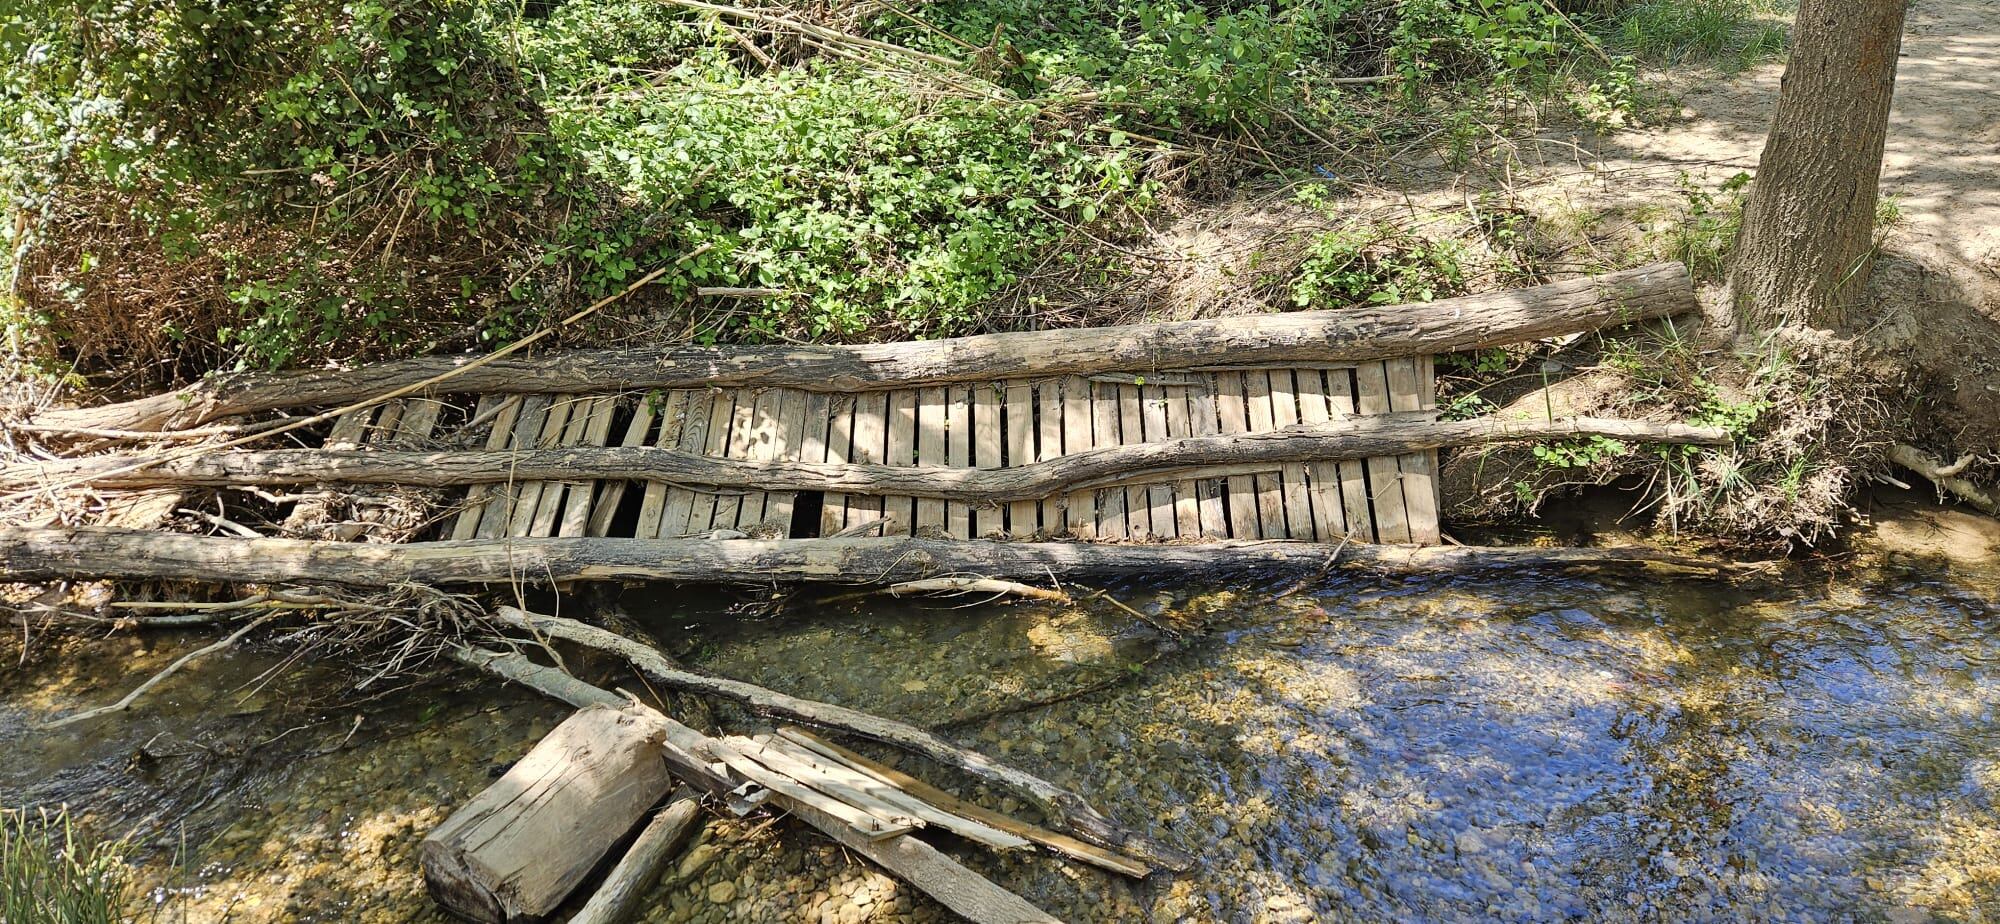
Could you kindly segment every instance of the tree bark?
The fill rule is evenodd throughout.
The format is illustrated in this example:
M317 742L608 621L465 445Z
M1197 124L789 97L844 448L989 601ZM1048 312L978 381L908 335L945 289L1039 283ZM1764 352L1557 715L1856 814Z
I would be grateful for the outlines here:
M1907 0L1801 0L1774 118L1745 212L1731 276L1739 336L1754 337L1789 324L1834 329L1844 327L1864 295L1871 267L1878 187Z
M614 479L765 491L784 490L940 498L978 504L1040 499L1071 490L1157 479L1208 468L1368 458L1498 442L1597 436L1664 444L1722 444L1730 440L1726 430L1668 423L1594 418L1512 421L1489 418L1437 422L1428 411L1358 417L1334 429L1291 428L1258 433L1190 437L1097 449L1002 469L727 459L653 447L570 447L513 451L413 452L353 450L230 451L186 457L134 470L141 456L113 455L19 465L0 471L0 490L15 491L50 482L87 481L99 489L171 485L230 486L365 483L434 487L490 483Z
M230 583L330 583L354 586L519 584L543 586L568 581L654 580L719 583L755 582L890 583L948 574L971 574L1025 581L1144 574L1185 576L1341 569L1407 574L1538 568L1645 568L1655 565L1713 575L1756 574L1758 567L1640 548L1411 547L1263 540L1171 545L1013 542L903 538L737 540L585 538L519 538L382 545L287 539L247 539L84 527L80 528L0 528L0 583L65 579L175 579Z
M1513 291L1469 296L1425 304L1289 313L1073 330L1006 333L934 341L848 346L679 346L654 350L576 351L500 359L458 375L431 394L565 393L731 386L785 386L824 391L876 390L955 381L990 381L1055 375L1171 369L1230 363L1345 362L1474 349L1640 321L1697 308L1685 266L1662 264ZM475 361L473 356L441 356L337 370L240 375L122 404L41 412L32 422L39 427L151 430L191 427L222 417L273 409L341 405L419 383Z

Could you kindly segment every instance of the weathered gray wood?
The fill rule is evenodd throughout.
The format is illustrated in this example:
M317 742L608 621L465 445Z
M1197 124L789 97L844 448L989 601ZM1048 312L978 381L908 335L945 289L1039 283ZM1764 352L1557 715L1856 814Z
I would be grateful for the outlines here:
M1698 309L1687 270L1678 262L1662 262L1640 268L1506 292L1470 296L1423 304L1300 312L1051 332L1003 333L945 340L851 346L677 346L653 350L587 351L508 357L469 369L436 390L470 394L779 385L833 391L891 388L922 384L1213 366L1218 356L1265 366L1290 362L1330 363L1467 350L1629 323ZM225 416L282 408L338 405L409 386L472 363L478 356L422 357L358 368L297 373L247 373L140 400L101 407L44 411L33 420L36 425L141 430L191 427Z
M673 782L659 753L667 731L651 712L590 705L568 718L510 768L507 773L452 814L423 840L419 854L427 888L438 902L462 917L490 924L543 919L667 792Z
M665 865L700 826L700 804L696 794L684 788L676 793L645 827L583 908L567 924L624 924L636 916L639 902L652 887Z
M408 582L450 585L553 583L580 580L660 580L698 582L897 582L957 572L1024 581L1140 574L1185 576L1317 569L1323 566L1390 573L1427 573L1489 569L1665 563L1717 574L1742 571L1717 562L1643 549L1545 549L1347 545L1278 541L1231 541L1180 545L1002 542L886 538L759 540L556 538L422 542L397 545L170 534L141 529L0 527L0 581L19 582L70 578L175 579L230 583L332 583L374 588Z
M1377 415L1350 421L1333 430L1299 428L1222 436L1191 437L1089 450L1015 468L915 467L724 459L647 447L568 447L533 451L416 453L306 450L238 451L191 457L156 468L118 473L99 487L278 485L306 483L395 483L428 487L558 477L665 481L730 489L823 490L859 495L903 495L977 502L1032 500L1097 484L1127 483L1146 478L1171 478L1213 468L1384 457L1436 448L1599 435L1638 442L1717 445L1730 439L1720 428L1598 418L1434 421L1428 412ZM0 470L0 488L33 483L41 478L86 476L93 471L118 471L120 455L28 464Z

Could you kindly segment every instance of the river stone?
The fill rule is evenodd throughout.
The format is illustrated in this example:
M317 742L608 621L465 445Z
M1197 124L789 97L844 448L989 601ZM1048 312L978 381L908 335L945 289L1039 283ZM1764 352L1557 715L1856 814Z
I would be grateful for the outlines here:
M727 904L735 898L737 893L737 886L733 881L725 880L712 884L707 891L707 899L714 904Z

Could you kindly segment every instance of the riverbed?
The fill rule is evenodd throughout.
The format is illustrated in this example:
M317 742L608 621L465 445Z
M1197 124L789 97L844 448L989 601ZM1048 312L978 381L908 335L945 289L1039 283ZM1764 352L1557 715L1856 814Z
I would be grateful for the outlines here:
M1282 581L1199 588L1154 581L1107 588L1140 616L1101 599L1077 604L793 599L773 614L759 599L629 591L623 605L680 658L704 669L929 725L1082 792L1109 813L1201 856L1199 870L1138 884L1038 855L997 857L954 845L962 860L1069 921L1319 921L1990 920L2000 911L2000 582L1990 573L1891 564L1773 587L1519 574L1430 579L1334 578L1285 597ZM69 805L99 834L130 836L151 914L164 921L443 921L422 893L413 852L418 839L561 720L563 709L472 677L382 682L358 691L354 673L283 661L281 649L257 645L182 671L131 711L45 734L33 722L107 701L209 635L121 634L56 653L13 640L0 693L0 802ZM717 819L651 898L647 922L948 920L938 907L796 823ZM1031 810L974 785L960 791L997 809ZM902 768L956 788L965 782L912 759ZM723 710L733 729L752 720Z

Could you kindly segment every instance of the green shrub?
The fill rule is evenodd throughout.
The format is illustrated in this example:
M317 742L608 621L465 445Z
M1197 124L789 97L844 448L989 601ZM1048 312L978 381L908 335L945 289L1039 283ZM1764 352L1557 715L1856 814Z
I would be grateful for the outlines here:
M1346 305L1424 302L1447 296L1462 294L1465 290L1464 245L1452 240L1431 240L1366 226L1348 226L1324 232L1314 238L1291 286L1291 300L1298 306L1330 307Z

